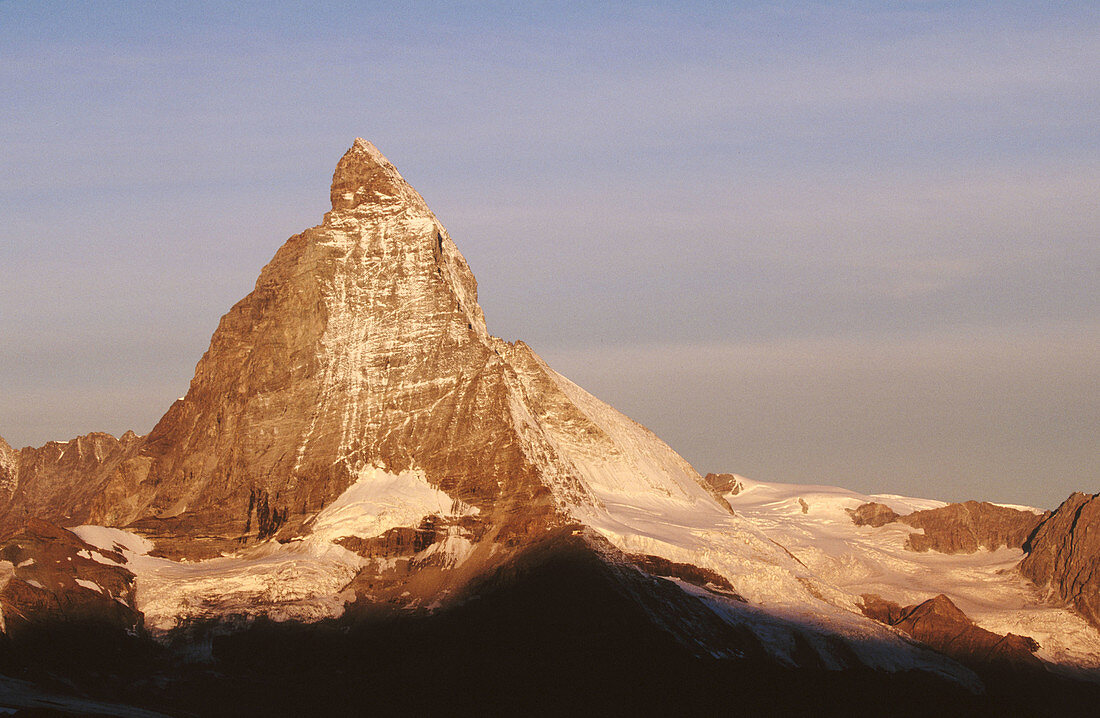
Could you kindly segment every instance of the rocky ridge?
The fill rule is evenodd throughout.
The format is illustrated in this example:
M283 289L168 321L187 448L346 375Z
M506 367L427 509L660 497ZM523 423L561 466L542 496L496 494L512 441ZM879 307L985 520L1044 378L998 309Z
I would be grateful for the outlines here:
M1100 628L1100 494L1091 495L1078 492L1073 494L1040 524L1024 547L1028 554L1020 564L1020 572L1047 592L1055 599L1072 604L1090 623Z
M894 627L930 647L966 664L1024 666L1041 669L1042 663L1033 654L1040 646L1032 638L1014 634L1000 635L979 627L946 596L941 594L919 604L903 607L872 594L864 594L861 608L867 616Z
M897 521L918 529L922 529L924 533L911 533L907 540L907 548L921 552L930 550L942 553L973 553L980 548L995 550L1001 547L1021 548L1035 529L1048 515L984 502L969 501L961 503L952 503L938 508L915 511L902 517L882 503L870 502L848 511L854 524L878 528Z

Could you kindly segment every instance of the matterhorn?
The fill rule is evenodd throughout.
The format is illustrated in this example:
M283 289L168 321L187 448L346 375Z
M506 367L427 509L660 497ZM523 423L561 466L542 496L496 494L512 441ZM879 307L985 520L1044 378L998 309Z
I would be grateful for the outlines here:
M473 274L449 234L421 197L373 144L358 138L336 166L322 223L288 239L260 274L254 289L221 319L185 393L146 436L94 434L16 451L0 439L0 603L6 640L0 706L115 715L354 715L443 709L451 712L648 714L678 710L720 715L972 713L1011 708L1025 714L1064 713L1100 698L1100 635L1094 625L1097 586L1066 580L1062 546L1076 547L1078 565L1095 566L1096 546L1084 550L1064 512L889 496L866 496L827 486L770 485L735 475L701 475L657 436L553 370L527 344L498 339L487 329Z

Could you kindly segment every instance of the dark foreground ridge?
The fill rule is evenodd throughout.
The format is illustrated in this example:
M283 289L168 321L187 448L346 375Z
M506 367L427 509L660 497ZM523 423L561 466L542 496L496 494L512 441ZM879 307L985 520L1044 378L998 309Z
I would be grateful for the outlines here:
M564 532L536 543L482 580L469 599L437 613L351 611L344 618L309 625L259 620L243 631L225 632L216 624L193 624L177 629L177 642L165 645L101 625L43 624L4 640L0 663L4 673L64 693L145 708L171 715L228 716L404 715L443 712L452 715L833 715L844 716L1011 715L1060 716L1089 715L1100 698L1100 686L1071 680L1025 666L977 668L987 692L978 695L925 672L889 674L856 667L833 672L810 660L797 669L777 664L749 633L736 631L671 582L633 568L608 564L581 539ZM716 658L706 645L686 645L683 635L703 636L731 650Z

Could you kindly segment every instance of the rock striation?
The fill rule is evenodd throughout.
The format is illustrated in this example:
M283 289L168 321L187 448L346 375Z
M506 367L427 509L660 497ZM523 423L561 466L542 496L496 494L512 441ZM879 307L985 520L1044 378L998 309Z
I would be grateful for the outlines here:
M897 521L918 529L922 529L924 533L910 533L905 546L914 551L922 552L930 550L949 554L974 552L981 548L995 550L1001 547L1020 548L1046 515L984 502L968 501L961 503L952 503L939 508L916 511L904 516L899 515L883 504L870 502L848 511L855 525L869 525L876 528Z
M18 453L0 436L0 498L9 502L18 482Z
M692 505L726 506L709 495L696 471L657 438L555 373L526 344L491 337L477 301L477 284L464 258L421 197L374 146L359 138L336 165L330 191L331 208L321 224L289 239L262 271L253 291L223 316L185 396L174 403L147 436L114 438L101 434L21 452L13 497L0 513L0 530L15 531L27 512L61 525L88 524L129 527L155 539L159 555L201 559L251 543L309 535L319 512L374 470L394 475L417 471L431 486L479 511L480 533L504 544L564 522L578 509L602 510L597 488L622 492L621 474L647 489ZM612 474L595 466L622 463ZM610 435L616 426L627 443Z
M457 671L542 701L548 686L574 697L589 693L575 679L546 679L546 668L579 667L577 678L610 680L633 695L651 674L677 687L689 671L714 670L711 686L735 686L741 706L745 676L810 669L798 678L855 669L871 687L912 672L947 683L952 694L982 687L973 673L864 617L847 577L862 570L837 527L856 534L842 510L859 503L825 487L801 487L796 495L728 474L700 475L656 436L552 370L529 346L489 335L470 268L423 199L373 145L358 138L337 164L322 224L290 238L262 271L253 290L222 318L187 390L147 436L95 434L18 451L0 444L0 609L10 625L94 621L216 661L217 669L183 675L228 698L226 713L317 714L315 702L289 707L274 692L292 683L309 696L357 687L355 706L385 694L417 695L433 685L447 695L483 696L463 680L459 691L424 674L428 655L453 679ZM921 606L883 609L888 621L943 649L1015 656L1016 638L995 641L939 599ZM809 551L765 532L794 515L802 540L823 538ZM161 671L142 662L118 685L144 684L161 694ZM878 526L897 517L875 507L855 511L859 520ZM92 643L90 678L81 689L103 679L99 643ZM241 686L264 695L267 711L236 694ZM985 519L965 514L972 535L986 535ZM841 572L829 567L828 550L841 554ZM5 655L18 663L31 654L18 649ZM773 514L746 518L753 504ZM515 679L544 678L527 690Z
M73 525L83 523L90 516L92 504L103 500L100 494L106 474L117 468L128 456L142 444L143 439L130 431L117 439L110 434L95 432L64 442L50 442L39 448L26 447L16 452L0 438L0 495L7 500L0 502L0 538L21 529L29 516L59 524Z
M1018 567L1021 573L1049 593L1052 598L1072 605L1091 623L1100 629L1100 495L1075 492L1039 525L1024 547L1028 554Z

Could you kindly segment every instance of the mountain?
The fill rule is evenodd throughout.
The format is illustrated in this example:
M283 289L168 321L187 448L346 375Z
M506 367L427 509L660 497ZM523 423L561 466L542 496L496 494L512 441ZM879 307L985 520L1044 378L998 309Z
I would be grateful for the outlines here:
M1038 526L1028 540L1028 554L1020 566L1020 571L1056 600L1070 603L1094 626L1100 627L1100 494L1091 495L1075 492Z
M406 691L435 652L447 658L448 678L434 676L430 702L476 686L500 698L517 690L568 704L571 684L587 685L589 703L608 710L680 705L802 711L816 703L786 688L809 686L840 703L853 689L869 696L905 695L915 710L948 705L979 709L1038 697L1001 678L1001 646L1010 646L1033 687L1056 685L1067 702L1094 695L1069 675L1100 668L1100 636L1066 608L1043 603L1013 567L1023 556L1021 536L1044 519L1035 512L982 505L958 508L915 499L863 496L839 489L764 484L731 474L702 477L658 437L552 370L529 346L489 334L468 264L423 199L373 145L358 138L336 166L323 223L287 240L260 274L253 291L223 316L185 396L174 403L147 436L94 434L16 452L0 439L0 609L15 619L3 660L26 675L54 676L57 661L70 662L66 680L99 701L131 701L159 709L161 688L198 714L341 712L383 689L381 676ZM881 511L870 527L852 521L869 502L949 540L923 548L989 546L972 557L917 553L908 533ZM944 629L966 634L971 651L932 650ZM92 658L106 644L117 660L108 680ZM909 622L888 619L908 603ZM735 695L724 684L740 676Z

